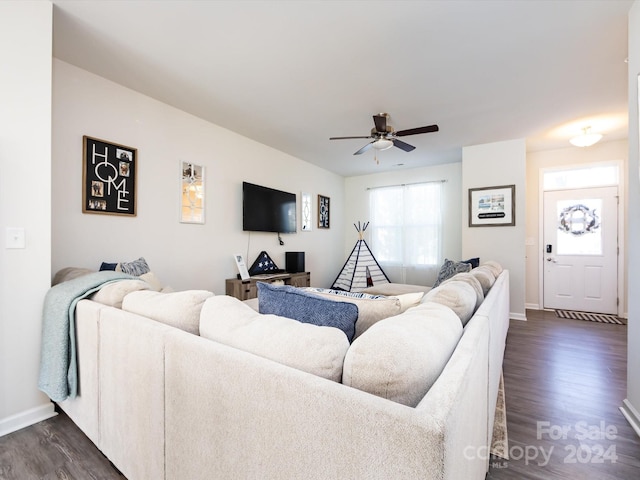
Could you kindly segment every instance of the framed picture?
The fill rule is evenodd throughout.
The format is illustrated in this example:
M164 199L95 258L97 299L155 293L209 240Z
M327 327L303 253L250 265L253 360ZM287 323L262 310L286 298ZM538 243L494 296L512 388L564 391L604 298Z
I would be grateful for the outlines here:
M469 189L469 227L494 226L515 226L515 185L489 187Z
M330 198L322 195L318 195L318 228L330 228Z
M137 149L101 140L83 135L83 165L82 186L83 190L82 199L83 204L82 209L83 213L88 213L136 216L136 185L137 163Z
M180 176L181 180L180 203L180 223L205 224L205 167L188 162L180 161Z

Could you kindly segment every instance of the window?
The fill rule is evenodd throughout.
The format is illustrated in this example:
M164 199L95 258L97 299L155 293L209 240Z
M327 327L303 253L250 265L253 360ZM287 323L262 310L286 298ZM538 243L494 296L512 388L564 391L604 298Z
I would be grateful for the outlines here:
M441 181L376 188L370 190L370 230L372 251L380 264L407 267L423 267L440 265L441 223Z

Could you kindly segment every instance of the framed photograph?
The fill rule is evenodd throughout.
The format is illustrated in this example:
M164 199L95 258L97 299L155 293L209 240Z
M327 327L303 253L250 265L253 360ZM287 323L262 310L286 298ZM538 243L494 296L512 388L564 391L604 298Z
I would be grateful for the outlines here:
M330 198L322 195L318 195L318 228L330 228Z
M245 281L250 279L250 276L247 269L246 264L241 254L237 253L233 255L236 263L241 280Z
M137 164L137 149L86 136L83 136L83 165L82 186L83 190L82 199L83 204L82 209L83 213L88 213L136 216L136 186Z
M494 226L515 226L515 185L489 187L469 189L469 227Z

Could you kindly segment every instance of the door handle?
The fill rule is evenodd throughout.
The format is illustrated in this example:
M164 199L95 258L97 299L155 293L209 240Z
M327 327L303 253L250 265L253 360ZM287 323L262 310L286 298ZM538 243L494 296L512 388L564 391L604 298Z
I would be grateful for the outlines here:
M548 257L545 259L549 262L551 262L556 263L556 259L552 257Z

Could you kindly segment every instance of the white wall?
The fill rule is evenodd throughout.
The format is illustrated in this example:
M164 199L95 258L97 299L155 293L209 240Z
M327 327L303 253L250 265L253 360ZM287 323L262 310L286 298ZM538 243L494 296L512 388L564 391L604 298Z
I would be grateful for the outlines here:
M525 212L526 190L526 148L524 139L463 147L462 180L463 197L462 204L462 258L479 256L481 261L494 260L510 271L510 306L511 318L525 320ZM515 184L515 226L485 227L468 227L468 189Z
M442 205L443 230L442 235L442 257L457 260L461 260L461 233L459 219L461 215L461 163L448 164L414 169L400 170L394 172L350 177L345 179L345 212L346 238L344 254L344 261L353 248L358 237L353 223L369 221L369 196L367 188L410 183L446 180L443 184ZM435 280L439 267L422 281L415 279L407 279L408 283L431 285ZM392 282L402 283L401 273L391 268L383 268ZM364 236L370 246L369 237L366 231Z
M640 201L639 154L638 147L639 141L638 76L640 72L640 1L635 1L630 11L629 16L628 68L629 72L629 124L628 199L628 218L634 220L629 222L628 229L628 293L628 311L627 344L628 357L627 366L627 396L622 411L640 436L640 347L640 295L640 251L637 247L640 243Z
M54 58L53 188L52 272L70 266L98 269L102 261L115 262L133 260L143 255L160 281L177 289L205 289L224 294L225 278L235 277L237 270L231 254L243 253L249 266L264 249L280 268L285 268L284 251L306 251L306 269L311 272L312 286L328 286L344 263L342 247L344 240L344 179L339 176L128 89ZM128 217L82 213L81 188L82 176L81 163L83 134L138 149L137 217ZM300 208L300 192L309 192L313 195L314 219L318 193L331 198L331 229L300 232L281 236L286 244L280 247L276 234L242 232L242 181L246 181L298 194L298 216ZM178 222L180 180L178 163L182 160L204 165L206 169L206 225L183 224Z
M527 308L542 308L540 297L540 259L543 254L543 249L539 243L540 226L541 172L546 169L555 169L559 167L578 167L587 164L610 162L621 162L621 180L619 192L623 196L620 200L622 211L626 213L624 206L628 204L626 192L627 188L627 174L628 140L619 140L618 141L602 142L587 148L570 147L562 149L527 153L526 238L530 243L526 247L526 300ZM620 221L621 270L619 285L619 297L621 301L622 312L626 312L626 268L627 262L625 257L626 249L626 214Z
M45 395L38 391L37 384L40 355L40 339L42 302L50 283L50 258L51 92L52 7L49 2L0 1L0 147L0 236L2 243L0 250L0 401L0 436L53 415L53 406ZM6 227L24 227L26 249L7 249L5 241Z

